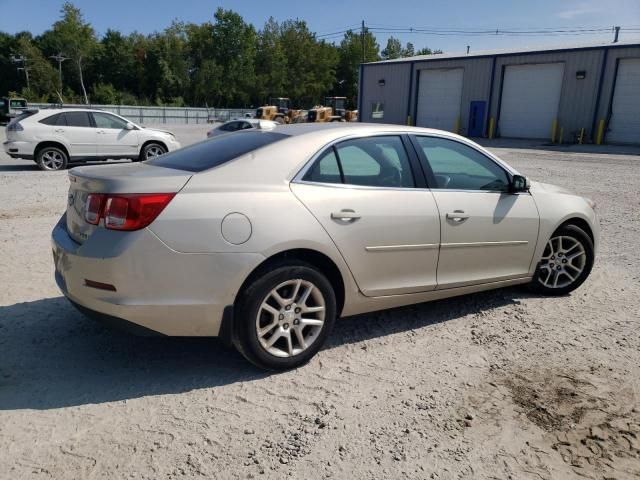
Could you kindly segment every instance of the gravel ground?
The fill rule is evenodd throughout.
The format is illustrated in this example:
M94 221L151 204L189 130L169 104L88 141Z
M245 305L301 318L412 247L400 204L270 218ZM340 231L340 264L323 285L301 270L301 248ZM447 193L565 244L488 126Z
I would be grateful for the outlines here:
M602 240L595 268L589 280L573 294L560 298L541 298L513 288L366 315L338 322L327 347L305 367L282 374L266 374L251 367L237 354L214 339L138 338L104 328L78 314L60 295L54 283L48 234L66 206L67 174L38 172L33 163L0 157L0 463L0 478L150 478L199 477L218 478L399 478L627 479L640 477L640 285L640 159L638 150L588 147L537 148L522 142L495 142L489 147L532 179L563 185L596 200L601 217ZM204 127L175 128L184 144L203 136Z

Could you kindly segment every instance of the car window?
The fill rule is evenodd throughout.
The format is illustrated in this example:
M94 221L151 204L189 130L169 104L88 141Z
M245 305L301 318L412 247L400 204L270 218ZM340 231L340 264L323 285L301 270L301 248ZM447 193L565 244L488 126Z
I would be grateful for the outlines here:
M43 119L38 123L40 123L53 126L65 126L67 125L66 120L66 118L64 114L56 114L51 116L50 116Z
M66 122L68 126L79 127L92 127L88 112L77 111L79 112L68 112L64 113L65 119L66 117Z
M509 187L509 177L505 170L492 160L478 151L457 141L437 137L417 136L417 141L426 156L427 162L435 177L436 183L436 188L444 189L475 190L508 191Z
M25 100L10 100L10 108L24 108L28 105L27 104Z
M97 128L120 129L125 129L128 122L124 120L109 114L105 113L101 113L93 112L92 114Z
M375 136L341 142L336 148L345 184L384 187L402 187L409 188L415 186L414 180L409 161L400 136Z
M224 131L235 131L239 129L239 122L235 121L231 122L229 122L221 126L220 129Z
M307 173L303 180L323 183L342 183L342 178L338 161L333 148L331 148L323 153L319 159L315 162L312 167Z
M157 158L144 162L147 164L176 169L198 172L215 167L270 144L289 137L285 134L272 132L264 132L257 129L245 132L240 132L236 135L221 135L163 155Z
M242 129L249 129L253 128L253 125L251 123L247 122L242 122Z

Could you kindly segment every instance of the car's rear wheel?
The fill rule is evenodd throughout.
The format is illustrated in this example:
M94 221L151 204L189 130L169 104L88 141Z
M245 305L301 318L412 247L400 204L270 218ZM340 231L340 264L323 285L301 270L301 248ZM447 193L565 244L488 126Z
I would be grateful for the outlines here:
M548 241L545 247L540 264L532 283L533 290L546 295L564 295L576 289L586 280L593 266L594 258L594 249L592 240L583 230L574 225L566 225L557 230Z
M167 152L167 149L162 145L158 143L150 143L145 145L141 153L140 159L141 161L145 160L149 160L164 154Z
M48 171L66 170L68 163L68 157L65 151L57 147L51 146L46 146L39 150L36 156L36 163L41 170Z
M234 343L240 352L252 363L262 368L274 370L284 370L297 367L305 363L319 351L332 328L336 318L336 305L335 294L331 285L323 274L310 265L300 263L280 266L254 281L241 295L237 303Z

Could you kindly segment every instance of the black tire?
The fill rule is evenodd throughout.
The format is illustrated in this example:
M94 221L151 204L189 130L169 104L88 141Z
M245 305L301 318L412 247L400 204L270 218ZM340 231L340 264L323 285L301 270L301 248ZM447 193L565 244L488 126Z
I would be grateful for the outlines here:
M234 326L234 344L240 353L249 361L260 368L270 370L286 370L295 368L302 365L308 361L321 349L335 322L336 316L336 302L334 290L330 283L324 275L314 267L303 262L296 261L279 264L250 284L240 295L236 303ZM263 302L273 289L285 282L299 279L312 283L322 296L324 301L324 323L319 329L311 334L313 338L308 347L295 355L287 357L280 357L272 354L262 345L258 337L258 316ZM294 339L294 327L290 326L291 330L289 334ZM287 324L277 326L276 330L287 327ZM308 327L298 327L309 332ZM274 314L273 321L277 320Z
M57 171L66 169L68 165L68 155L63 149L52 146L46 146L39 149L36 155L36 163L41 170L46 171Z
M559 296L568 294L579 287L588 277L592 269L595 257L593 243L589 235L580 228L574 225L570 224L561 227L553 233L547 244L543 253L543 259L538 266L536 273L530 285L531 289L537 293L550 296ZM544 281L554 268L559 270L562 268L570 272L576 273L575 270L568 270L563 266L568 262L568 258L563 252L557 253L551 252L551 248L549 244L553 239L559 237L569 237L577 242L581 246L584 251L584 262L582 265L582 269L572 281L566 285L562 285L555 287L546 285ZM553 254L548 260L544 260L548 253ZM570 277L564 276L565 280Z
M142 150L138 160L143 161L151 159L164 154L168 151L165 146L159 143L152 142L145 145Z

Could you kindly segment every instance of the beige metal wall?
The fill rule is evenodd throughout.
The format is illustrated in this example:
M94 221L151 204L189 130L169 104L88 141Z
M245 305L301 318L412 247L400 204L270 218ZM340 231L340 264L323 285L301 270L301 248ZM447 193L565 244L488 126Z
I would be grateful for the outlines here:
M407 107L409 95L410 67L409 62L391 65L387 64L367 65L363 68L362 89L363 95L359 117L361 122L367 122L401 124L406 124ZM384 102L384 115L382 119L375 119L371 118L372 106L376 102ZM384 80L384 87L379 84L380 80Z
M604 49L595 50L556 52L542 54L524 55L518 55L496 58L496 65L491 114L496 120L497 126L499 115L499 107L502 85L503 69L510 65L553 63L564 63L564 74L558 111L557 128L557 135L563 129L565 142L578 134L581 128L585 128L588 136L590 135L597 94L598 85ZM585 79L577 79L575 74L579 71L585 71ZM549 138L551 138L552 124L549 124ZM526 91L521 93L526 96Z
M606 120L613 92L616 65L619 58L640 58L640 46L618 46L535 53L523 53L504 56L492 56L367 64L362 67L361 104L361 122L371 122L405 124L409 115L411 122L415 122L417 90L419 71L427 69L464 68L463 89L460 110L460 134L467 135L470 101L487 101L487 106L484 132L488 131L489 120L493 118L497 129L504 68L510 65L563 62L565 68L557 121L557 135L562 127L565 141L572 141L579 133L581 128L585 129L586 139L596 139L600 119ZM371 107L373 102L384 102L384 118L376 120L371 118ZM585 79L578 79L576 74L581 71L585 71ZM602 86L600 89L600 75L604 72ZM549 125L549 139L551 139L552 125ZM378 84L382 78L385 82L384 87ZM493 69L493 89L490 88Z

